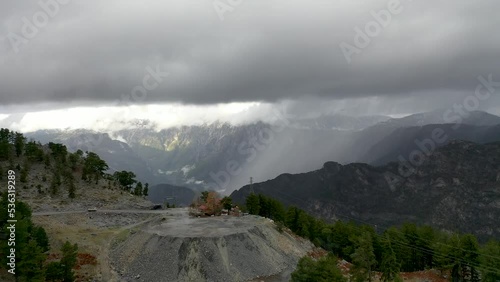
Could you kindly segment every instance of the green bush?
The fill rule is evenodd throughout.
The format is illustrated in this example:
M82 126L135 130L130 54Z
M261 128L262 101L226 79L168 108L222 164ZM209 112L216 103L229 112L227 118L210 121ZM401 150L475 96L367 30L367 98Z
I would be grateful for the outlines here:
M347 280L342 274L340 270L337 265L338 260L334 255L329 255L316 261L315 261L309 257L305 257L301 258L299 262L296 270L292 273L292 277L291 281L296 282L312 282L310 281L319 282L347 282Z

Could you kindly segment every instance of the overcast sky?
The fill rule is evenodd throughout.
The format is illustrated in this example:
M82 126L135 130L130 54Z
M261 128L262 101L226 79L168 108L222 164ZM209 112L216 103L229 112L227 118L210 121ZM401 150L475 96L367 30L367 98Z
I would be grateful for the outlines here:
M218 1L206 0L137 1L127 0L54 0L28 1L7 0L0 2L0 120L23 121L25 127L48 127L63 118L76 124L75 113L80 113L82 126L91 127L99 115L110 113L138 118L154 118L163 112L178 112L174 123L187 123L190 117L203 120L240 116L256 118L265 116L272 107L287 107L304 114L321 111L354 114L402 114L449 107L474 94L480 76L492 75L494 81L500 81L500 16L500 2L494 0L478 1L462 0L446 1L372 0L368 1L342 0L222 0ZM497 112L500 102L496 95L479 105L480 109ZM45 115L48 120L42 122L33 112ZM92 111L92 106L99 106L101 111ZM26 114L32 112L30 121Z

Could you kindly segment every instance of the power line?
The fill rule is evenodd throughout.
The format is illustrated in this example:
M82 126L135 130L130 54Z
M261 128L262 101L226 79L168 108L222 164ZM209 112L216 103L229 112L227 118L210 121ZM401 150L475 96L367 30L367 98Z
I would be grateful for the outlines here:
M479 252L477 252L470 250L466 250L462 248L446 244L439 242L435 242L435 243L450 247L451 248L464 251L470 253L476 254L479 256L492 258L498 260L500 260L500 256L495 256L483 254ZM369 222L336 212L335 213L336 215L342 217L358 222L368 225L373 226L377 229L377 225ZM432 242L426 239L419 237L413 236L409 234L404 233L398 229L395 229L398 233L403 235L407 237L412 237L412 238L427 242L430 246ZM308 205L308 203L303 199L290 195L278 190L274 187L273 192L274 191L279 193L290 198L295 199ZM392 226L390 226L383 224L379 224L386 229L387 229Z

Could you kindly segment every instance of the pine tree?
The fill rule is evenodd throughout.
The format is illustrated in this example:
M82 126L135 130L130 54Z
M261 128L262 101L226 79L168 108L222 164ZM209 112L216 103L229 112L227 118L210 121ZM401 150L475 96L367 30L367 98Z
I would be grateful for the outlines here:
M137 182L134 178L137 176L132 172L128 171L118 171L113 174L113 178L118 181L123 188L125 190L129 191L132 189L132 185Z
M61 179L60 175L58 171L58 169L57 168L54 172L51 182L50 187L50 191L52 195L54 195L58 194L59 190L59 186L61 185Z
M149 183L145 183L144 189L143 191L143 195L147 197L149 192Z
M461 248L463 252L461 257L462 261L462 277L464 280L467 279L467 281L476 282L480 281L479 274L477 268L479 264L479 246L476 236L469 234L462 236L461 243Z
M437 260L442 269L451 269L451 281L457 282L468 281L480 281L479 274L477 268L479 264L479 248L477 240L475 236L469 234L465 235L453 234L439 250L440 256L444 256L445 258Z
M43 252L45 252L49 250L49 240L46 232L44 228L40 226L36 226L38 227L34 227L32 231L33 238L36 240L37 244L41 248Z
M481 252L481 266L484 267L483 274L483 281L488 282L495 282L500 281L500 243L491 239L482 249Z
M104 173L109 167L105 161L100 158L97 154L89 151L84 161L84 169L85 179L83 180L91 181L91 177L89 176L93 176L95 181L95 184L98 184L99 179L101 178ZM82 177L83 179L83 174Z
M76 266L77 261L77 257L78 245L76 244L72 245L67 240L64 245L63 245L61 249L62 255L61 261L60 261L63 271L63 281L66 282L71 282L75 280L74 273L72 269Z
M70 181L68 185L68 196L70 199L74 199L76 197L75 190L76 192L76 187L73 181Z
M60 262L51 262L46 266L45 271L46 280L49 281L60 281L64 279L64 270Z
M25 183L27 182L28 173L28 169L30 169L26 166L25 166L21 169L20 174L20 182Z
M390 282L394 281L399 277L400 267L400 263L398 262L389 237L386 235L383 241L383 246L384 250L380 267L380 271L382 272L382 282Z
M355 251L351 256L354 264L351 270L351 274L353 275L354 281L363 282L367 281L372 282L372 271L376 263L376 260L374 252L372 238L369 232L365 232L357 239L357 247Z
M135 189L134 190L134 194L138 196L141 196L143 193L143 187L141 182L138 182L136 185Z
M285 223L288 228L290 228L291 231L296 232L298 229L298 222L299 210L297 207L291 206L289 207L288 207L285 218Z
M286 214L285 209L282 203L274 199L270 198L269 197L270 213L270 218L278 222L283 222L284 224Z
M337 265L337 258L332 255L328 255L328 256L315 261L308 257L307 256L300 259L296 270L292 273L292 277L291 281L296 282L307 282L311 281L318 282L344 282L348 280L342 275L340 270Z
M260 210L260 206L259 199L257 195L253 193L252 193L246 197L246 206L248 210L249 213L254 215L258 215Z
M75 171L76 170L78 165L80 161L81 156L79 154L75 153L70 153L68 158L69 160L70 166L73 171Z
M297 228L295 232L296 234L305 238L309 238L312 234L310 233L310 229L311 217L301 210L298 210L297 224Z
M31 281L35 282L39 281L41 282L45 281L45 276L43 264L46 258L41 247L36 244L38 243L34 240L30 240L25 248L21 249L19 262L18 269L20 276L26 279L26 281Z
M9 139L10 133L9 129L2 128L1 130L0 128L0 160L11 160L10 155L10 150L11 148Z
M224 209L228 209L226 210L230 211L232 207L232 199L229 197L226 196L221 199L221 203Z
M49 154L45 154L47 155L44 155L43 159L44 159L45 168L50 168L51 166L51 159Z
M259 194L258 197L259 206L260 206L258 215L265 217L270 218L270 208L268 198L261 194Z
M23 152L23 151L25 144L26 138L22 135L24 134L20 133L16 132L15 135L14 140L14 144L16 155L18 158Z
M407 259L404 262L405 270L410 271L416 271L422 269L420 262L422 258L422 255L420 245L420 238L418 233L418 229L416 225L412 223L405 223L401 230L404 236L406 245L405 251ZM413 246L415 247L408 247Z
M24 153L27 158L32 161L36 161L40 162L44 160L44 154L40 144L38 144L34 141L29 141L31 142L26 143L24 147Z

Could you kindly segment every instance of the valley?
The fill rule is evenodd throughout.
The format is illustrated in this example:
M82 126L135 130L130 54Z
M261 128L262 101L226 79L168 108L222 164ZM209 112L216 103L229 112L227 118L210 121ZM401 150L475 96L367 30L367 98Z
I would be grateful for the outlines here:
M259 122L251 124L233 125L226 123L216 123L199 126L185 126L163 129L157 128L151 123L141 123L139 127L108 132L95 132L87 130L50 130L28 133L27 137L46 142L53 140L63 143L72 151L79 149L97 152L110 166L111 171L121 170L134 171L140 181L153 185L164 184L187 187L195 191L216 190L227 194L249 183L250 177L259 182L268 180L284 173L300 173L316 169L323 163L333 161L343 164L356 163L365 163L378 166L402 159L408 159L413 151L421 149L418 144L432 137L435 130L441 131L445 142L435 143L433 150L454 140L462 140L480 143L500 141L498 128L500 117L484 112L470 112L457 123L447 123L441 110L399 118L377 117L358 118L345 116L324 116L314 119L299 119L285 115L279 124L274 124Z

